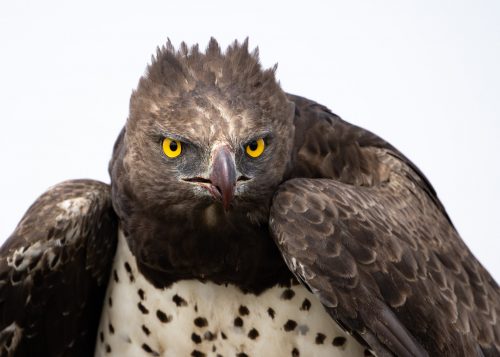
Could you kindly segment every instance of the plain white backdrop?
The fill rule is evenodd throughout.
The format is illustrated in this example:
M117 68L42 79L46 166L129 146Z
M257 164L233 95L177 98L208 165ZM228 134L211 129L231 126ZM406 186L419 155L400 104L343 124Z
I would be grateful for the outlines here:
M30 204L49 186L66 179L91 178L109 182L107 167L114 141L127 117L129 96L156 48L170 38L176 46L182 41L204 47L213 35L224 47L234 40L249 36L251 47L259 45L262 63L268 67L278 62L278 78L286 91L308 97L326 105L346 120L369 129L395 145L420 167L433 184L463 239L496 279L500 281L500 159L500 2L496 1L253 1L106 1L64 2L19 0L0 3L0 242L8 237Z

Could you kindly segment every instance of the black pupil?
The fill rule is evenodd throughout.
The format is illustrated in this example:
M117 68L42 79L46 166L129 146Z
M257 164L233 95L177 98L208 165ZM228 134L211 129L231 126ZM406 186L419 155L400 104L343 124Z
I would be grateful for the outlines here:
M257 141L252 141L249 145L250 150L254 151L257 150L258 145Z
M176 141L171 141L169 146L171 151L175 151L174 152L177 150L178 145Z

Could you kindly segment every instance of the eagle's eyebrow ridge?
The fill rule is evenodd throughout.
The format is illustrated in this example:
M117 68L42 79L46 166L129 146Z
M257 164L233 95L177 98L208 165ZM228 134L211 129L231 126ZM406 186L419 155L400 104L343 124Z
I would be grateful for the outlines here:
M175 140L176 140L189 144L197 146L200 146L200 143L184 135L178 134L169 130L165 130L164 128L157 126L156 126L152 134L163 139L164 138L169 138Z

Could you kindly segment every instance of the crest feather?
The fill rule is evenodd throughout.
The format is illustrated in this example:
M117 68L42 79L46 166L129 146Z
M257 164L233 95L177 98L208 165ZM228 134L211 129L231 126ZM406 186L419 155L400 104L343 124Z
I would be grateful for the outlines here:
M198 43L190 47L184 42L180 43L179 50L175 48L169 38L165 45L157 48L156 55L152 57L151 63L147 68L145 75L140 80L137 92L151 96L151 92L162 95L174 96L202 87L212 87L222 91L235 89L255 95L271 96L277 92L282 92L276 80L275 75L276 66L269 69L263 69L259 61L259 48L249 51L248 47L249 42L248 37L241 43L236 40L223 52L217 41L212 36L205 51L201 53Z

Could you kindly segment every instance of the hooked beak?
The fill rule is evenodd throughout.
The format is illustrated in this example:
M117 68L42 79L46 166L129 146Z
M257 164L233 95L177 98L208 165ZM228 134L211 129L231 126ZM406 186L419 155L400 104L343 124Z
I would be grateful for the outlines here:
M210 175L210 179L213 189L210 190L214 197L221 200L223 207L227 212L234 197L236 182L236 166L229 147L224 145L214 150L211 172Z

